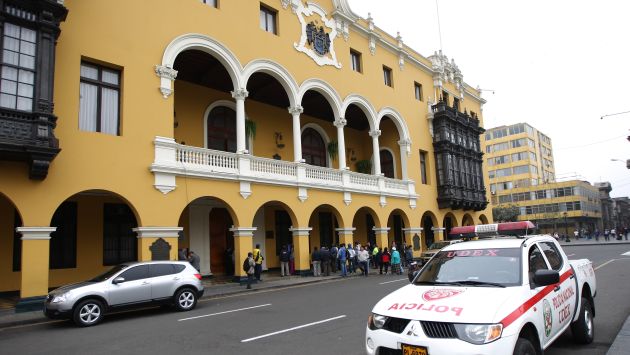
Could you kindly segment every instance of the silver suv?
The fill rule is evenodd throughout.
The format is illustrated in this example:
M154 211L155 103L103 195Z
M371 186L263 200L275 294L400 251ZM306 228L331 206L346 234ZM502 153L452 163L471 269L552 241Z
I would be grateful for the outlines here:
M105 313L121 309L140 307L156 304L165 305L174 305L178 311L187 311L192 309L196 306L197 300L204 294L204 288L201 282L201 274L186 261L151 261L126 263L118 265L106 272L90 280L84 282L63 286L52 291L48 295L45 302L44 313L48 318L71 318L78 326L91 326L100 322Z

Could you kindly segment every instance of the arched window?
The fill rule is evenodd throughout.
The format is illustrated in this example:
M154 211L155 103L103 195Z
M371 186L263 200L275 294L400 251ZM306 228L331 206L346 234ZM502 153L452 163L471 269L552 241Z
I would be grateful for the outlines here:
M315 129L311 128L308 128L303 131L302 136L302 152L303 158L307 164L324 167L327 166L326 155L326 149L324 141L319 133Z
M207 126L207 148L217 150L231 152L236 152L236 113L233 109L223 106L219 106L212 109L208 115Z
M381 171L384 175L386 177L391 178L395 178L394 165L394 159L390 151L388 150L381 150L380 153Z

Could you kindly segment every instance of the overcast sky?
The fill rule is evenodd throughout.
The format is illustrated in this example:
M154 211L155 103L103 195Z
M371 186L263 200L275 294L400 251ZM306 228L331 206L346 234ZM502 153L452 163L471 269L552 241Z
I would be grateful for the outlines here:
M482 92L487 102L483 109L484 125L488 128L526 121L552 139L557 179L575 175L590 182L611 181L613 197L630 196L630 170L626 169L625 160L630 158L630 143L626 138L630 133L630 113L601 118L601 116L630 110L630 0L438 0L440 25L437 20L436 0L349 0L352 10L365 19L370 11L376 26L394 35L399 30L405 44L427 57L440 48L440 27L443 54L454 60L462 72L466 83L474 87L495 90Z

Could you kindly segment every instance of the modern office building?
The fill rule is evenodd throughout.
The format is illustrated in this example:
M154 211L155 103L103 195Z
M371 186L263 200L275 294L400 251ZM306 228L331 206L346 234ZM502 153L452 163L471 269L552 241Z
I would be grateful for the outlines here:
M262 247L265 269L279 267L278 255L282 245L293 244L297 274L309 274L309 252L316 246L338 243L369 242L382 246L406 242L417 257L431 240L444 238L444 228L491 222L479 135L484 133L480 92L465 82L456 62L439 52L425 57L407 46L400 35L394 36L379 29L371 18L356 16L345 0L300 1L296 0L232 1L168 0L6 0L1 2L3 51L0 110L0 292L19 291L24 304L40 301L50 287L82 280L124 261L177 258L178 249L189 248L201 257L201 273L206 276L227 275L244 276L239 264L257 243Z

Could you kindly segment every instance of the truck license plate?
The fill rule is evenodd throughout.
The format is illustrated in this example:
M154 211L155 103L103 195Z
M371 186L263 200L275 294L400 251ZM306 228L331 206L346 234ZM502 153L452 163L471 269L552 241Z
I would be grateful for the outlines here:
M402 354L405 355L428 355L427 347L409 345L405 344L402 344Z

